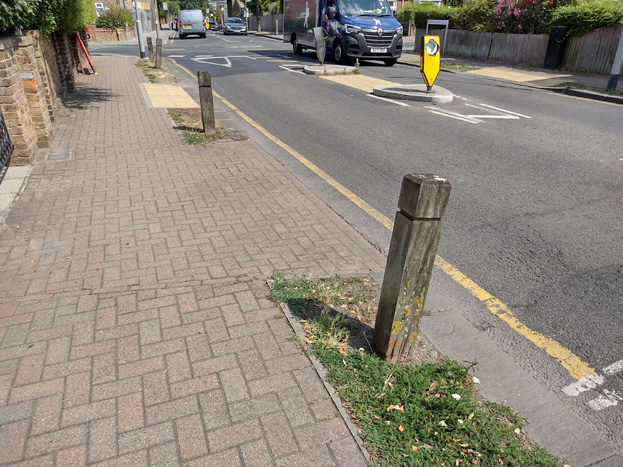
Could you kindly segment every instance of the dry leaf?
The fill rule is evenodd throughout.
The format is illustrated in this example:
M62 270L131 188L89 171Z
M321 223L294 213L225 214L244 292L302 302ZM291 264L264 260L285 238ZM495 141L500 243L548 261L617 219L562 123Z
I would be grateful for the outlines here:
M31 263L35 263L37 261L35 260L31 260Z
M401 424L398 428L399 431L402 432L404 431L404 426L402 425Z
M344 348L339 348L339 353L344 354L348 353L347 352Z
M411 448L412 446L412 450L418 452L419 450L418 446L412 445Z
M387 413L388 412L393 409L394 409L395 406L393 405L389 405L386 409Z

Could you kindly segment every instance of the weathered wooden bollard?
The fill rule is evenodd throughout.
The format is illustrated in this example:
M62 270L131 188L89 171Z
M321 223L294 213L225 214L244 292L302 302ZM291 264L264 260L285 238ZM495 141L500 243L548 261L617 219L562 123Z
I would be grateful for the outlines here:
M211 84L211 76L209 72L205 71L199 71L197 74L198 78L199 92L201 110L204 133L209 134L215 132L215 120L214 113L213 96Z
M374 348L387 360L391 362L410 357L415 347L421 316L441 234L442 220L448 203L451 187L448 181L433 175L408 174L403 179L392 236L380 298L373 339Z
M152 38L151 37L147 37L146 40L147 40L148 54L148 58L150 62L154 62L154 54Z
M156 55L155 68L159 70L162 66L162 39L158 38L156 41Z

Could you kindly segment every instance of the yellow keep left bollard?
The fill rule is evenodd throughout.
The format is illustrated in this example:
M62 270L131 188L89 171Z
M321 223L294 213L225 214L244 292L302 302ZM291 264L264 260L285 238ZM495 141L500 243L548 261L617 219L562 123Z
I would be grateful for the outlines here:
M420 54L420 71L427 87L426 93L430 93L432 91L432 87L437 77L440 70L440 45L439 36L423 36L421 41Z

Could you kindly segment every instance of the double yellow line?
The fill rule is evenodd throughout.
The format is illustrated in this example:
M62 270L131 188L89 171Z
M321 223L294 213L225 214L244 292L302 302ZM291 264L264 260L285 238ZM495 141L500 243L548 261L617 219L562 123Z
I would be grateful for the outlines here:
M434 264L485 305L490 312L504 322L512 329L517 332L556 360L576 379L580 379L593 373L595 369L572 352L553 339L529 328L517 319L506 304L482 288L441 257L437 256ZM270 140L286 151L323 180L384 226L391 231L394 225L392 221L314 164L293 148L273 135L227 100L215 92L212 93L232 110ZM190 75L194 75L184 68Z

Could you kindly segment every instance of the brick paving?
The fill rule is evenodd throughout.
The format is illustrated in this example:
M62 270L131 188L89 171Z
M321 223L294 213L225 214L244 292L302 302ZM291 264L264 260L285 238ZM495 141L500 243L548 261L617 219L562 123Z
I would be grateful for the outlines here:
M85 77L54 125L53 148L70 148L72 157L65 161L37 160L23 195L16 201L0 234L0 463L22 465L233 465L365 465L364 459L310 363L290 339L293 331L268 299L265 280L275 271L300 274L362 274L383 269L385 259L295 178L251 140L218 142L205 147L183 146L164 109L148 108L137 84L146 80L130 58L99 58L96 65L100 75Z

